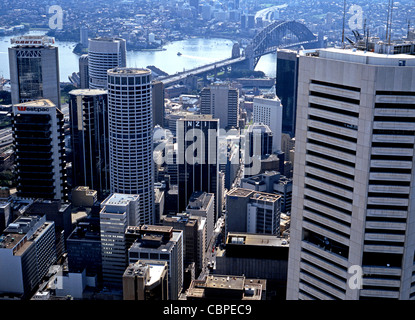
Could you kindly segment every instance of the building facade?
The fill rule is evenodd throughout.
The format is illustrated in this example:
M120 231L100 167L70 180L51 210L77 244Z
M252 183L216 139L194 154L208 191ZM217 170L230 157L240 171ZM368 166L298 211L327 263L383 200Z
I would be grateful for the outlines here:
M287 294L287 299L360 300L377 298L409 300L414 298L414 285L413 281L415 240L413 206L413 168L415 84L412 80L415 75L415 59L413 55L395 53L412 47L406 43L389 45L369 42L369 50L349 49L321 49L309 54L301 54L299 63L298 105L294 169L291 232ZM354 284L349 281L357 269L361 276Z
M201 98L201 114L209 114L220 120L220 127L222 128L239 127L239 89L231 88L229 84L214 84L208 87L203 88L200 94Z
M63 200L67 200L68 195L64 141L64 117L62 112L49 99L42 99L40 100L13 105L12 112L12 126L16 159L17 191L17 196L25 198L56 199Z
M107 89L107 70L119 67L126 67L126 42L124 39L116 38L95 38L89 39L88 52L88 64L89 88L94 89Z
M108 70L108 106L109 128L110 180L111 192L131 194L139 194L141 215L140 223L154 223L154 176L152 98L151 83L151 71L147 69L122 68Z
M55 38L44 36L37 36L31 35L12 38L11 41L12 47L8 48L11 89L12 104L16 104L41 99L48 99L60 109L60 85L59 66L58 47L54 46Z
M110 192L109 151L108 116L108 99L106 90L94 89L77 89L69 92L70 97L69 104L72 158L72 183L73 187L80 186L87 186L99 193L100 198L107 196Z

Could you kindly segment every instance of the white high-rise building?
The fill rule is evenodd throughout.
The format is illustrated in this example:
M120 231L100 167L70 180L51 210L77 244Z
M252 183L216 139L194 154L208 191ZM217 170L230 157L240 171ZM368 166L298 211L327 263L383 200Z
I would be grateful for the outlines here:
M151 71L147 69L127 68L116 68L108 71L108 105L109 127L110 183L111 192L140 195L140 209L141 215L140 222L149 224L154 222L154 186L153 135L152 100L151 83Z
M139 195L133 194L124 194L114 193L109 196L101 203L100 220L101 247L102 257L102 269L104 282L109 286L117 288L122 287L122 276L128 264L127 257L127 248L125 242L125 232L128 226L138 226L140 222L139 209Z
M298 100L291 222L287 294L287 299L358 300L378 298L395 299L415 299L414 266L415 236L414 186L413 181L415 129L415 55L396 53L411 49L411 43L403 43L390 45L369 43L368 50L350 49L320 49L311 53L301 52L299 64Z
M268 126L271 130L273 134L273 140L272 151L275 152L281 151L282 122L282 107L280 99L274 94L272 95L266 95L254 97L253 102L253 119L254 123L262 123Z
M126 67L126 42L124 39L116 38L95 38L93 39L89 39L88 52L88 58L89 88L94 89L107 89L107 70L119 67Z

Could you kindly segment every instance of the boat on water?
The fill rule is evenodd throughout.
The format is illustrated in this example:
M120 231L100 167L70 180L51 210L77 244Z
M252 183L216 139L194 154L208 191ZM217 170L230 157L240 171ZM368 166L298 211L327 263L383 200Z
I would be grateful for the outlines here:
M180 52L178 52L177 55L180 56L183 54Z

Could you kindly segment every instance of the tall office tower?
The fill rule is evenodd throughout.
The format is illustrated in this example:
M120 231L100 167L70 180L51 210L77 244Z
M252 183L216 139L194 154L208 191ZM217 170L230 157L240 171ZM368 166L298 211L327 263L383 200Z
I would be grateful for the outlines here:
M213 84L210 86L202 89L200 94L201 98L201 114L209 114L220 120L220 127L222 128L239 127L239 93L238 89L233 88L228 84Z
M163 82L159 81L153 81L152 84L152 100L153 120L153 124L154 126L158 125L164 128L164 124L165 106L164 102L165 98L164 86Z
M69 92L69 107L71 136L72 156L72 183L73 187L80 186L86 186L98 192L100 198L107 196L110 191L109 162L108 111L108 104L107 91L98 89L77 89Z
M88 54L84 54L80 56L79 61L79 70L80 84L80 88L83 89L89 88L89 79L88 60Z
M283 110L282 111L282 132L290 134L291 138L295 136L296 123L297 103L298 77L298 70L299 56L296 50L295 51L284 49L277 49L276 90L276 95L280 98Z
M186 208L193 193L199 191L203 191L209 193L213 193L216 200L218 196L218 184L219 166L217 162L218 139L219 119L214 119L209 115L195 115L193 116L188 116L177 121L177 144L178 182L179 198L178 196L179 208L179 212L183 212ZM218 207L215 202L215 222L218 217Z
M128 251L128 259L130 264L138 261L143 262L149 260L166 261L168 265L168 290L169 300L178 300L178 299L183 287L183 275L184 271L183 262L183 231L179 230L173 230L173 227L165 226L144 225L140 227L139 233L140 233L139 239L133 243Z
M266 95L258 96L254 97L253 102L253 119L254 123L262 123L268 126L271 130L273 134L273 140L272 151L275 152L281 151L282 124L282 118L283 108L280 99L274 94L268 94Z
M135 263L128 266L123 276L123 300L168 300L168 280L167 263L164 261L153 261L138 261Z
M206 247L208 247L214 231L215 223L215 205L214 207L215 199L214 194L198 191L200 192L194 192L189 200L189 203L186 209L186 213L187 213L195 217L201 217L206 218L206 241L207 239Z
M89 89L107 89L107 70L119 67L126 67L126 43L124 39L116 38L103 38L99 38L89 39L88 54Z
M20 216L4 230L4 232L0 237L0 294L5 295L14 296L18 298L27 299L34 293L43 277L48 273L50 266L56 262L54 222L46 221L46 216Z
M249 148L247 151L249 152L249 156L264 156L272 154L273 148L273 142L274 138L273 133L270 128L266 125L261 123L255 123L248 126L248 129L246 131L246 138L248 142Z
M147 69L127 68L116 68L108 71L108 100L110 159L110 177L112 192L140 194L140 222L148 224L154 222L154 173L153 150L153 126L151 80L151 71Z
M14 104L41 99L50 99L60 110L60 83L59 68L58 47L54 46L55 38L44 36L23 36L12 38L11 41L12 47L8 48L12 103Z
M376 298L389 299L414 299L413 267L415 244L413 167L415 104L415 84L412 80L415 75L415 56L399 52L411 52L411 43L387 44L370 42L363 45L368 51L357 48L345 49L323 49L300 55L299 68L298 105L294 170L287 299L347 299L351 300ZM359 290L360 279L364 287Z
M84 26L80 27L80 44L83 46L81 47L87 48L89 43L88 42L88 28Z
M140 224L139 215L139 195L133 194L127 194L113 193L101 203L100 220L100 225L102 256L102 270L103 280L105 284L113 288L118 289L122 288L122 276L128 264L126 258L128 249L126 244L125 233L128 226L136 226Z
M17 195L20 197L30 198L53 199L67 200L68 194L67 185L65 153L64 144L64 117L62 112L50 100L45 99L13 105L12 112L12 126L16 159L17 189Z

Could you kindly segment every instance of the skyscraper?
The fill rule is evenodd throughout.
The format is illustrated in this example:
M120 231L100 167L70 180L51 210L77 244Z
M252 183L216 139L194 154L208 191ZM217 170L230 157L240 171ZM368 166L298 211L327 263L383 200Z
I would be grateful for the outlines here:
M88 61L88 54L84 54L79 57L79 70L80 84L80 88L83 89L89 88L89 80Z
M209 114L216 118L220 119L220 127L222 128L239 127L239 93L238 89L233 88L228 84L213 84L210 86L202 89L200 94L201 98L201 114Z
M276 94L281 99L282 109L282 132L287 133L292 137L295 135L296 122L297 98L298 70L298 61L299 57L297 51L282 49L278 49L277 54L276 88Z
M217 207L219 165L217 161L218 138L219 120L213 118L209 115L194 115L192 116L187 116L177 121L177 141L178 151L177 155L178 171L178 187L179 193L178 197L179 205L179 212L183 212L186 208L193 193L198 191L202 191L215 194L215 222L218 217Z
M49 100L45 99L34 101L14 105L12 111L12 126L16 159L17 193L19 197L66 200L68 195L67 184L64 142L64 117L62 112Z
M128 226L136 226L140 224L139 209L139 195L133 194L125 194L113 193L101 203L100 220L102 263L103 280L105 284L114 288L118 289L122 287L122 276L128 264L127 257L127 249L125 238L125 232Z
M119 67L126 67L126 43L124 39L116 38L96 38L92 39L89 39L88 54L89 89L107 89L107 70Z
M283 108L280 99L274 94L269 94L265 95L259 96L254 97L253 102L253 119L254 123L262 123L266 125L272 130L273 136L272 152L276 152L281 151L282 120L282 112Z
M415 65L415 56L401 53L411 48L410 43L390 44L368 42L368 51L357 48L345 49L321 49L309 54L302 53L299 60L298 104L293 186L287 295L287 299L349 299L353 300L377 298L390 299L412 299L414 295L413 268L415 245L413 166L415 103Z
M154 223L154 173L153 150L153 127L151 81L151 71L147 69L129 68L115 68L108 71L108 99L110 172L111 192L139 194L140 198L141 223Z
M98 89L77 89L69 92L70 97L69 104L70 121L72 156L72 186L87 186L94 190L98 191L100 197L107 196L110 190L109 167L108 107L107 91Z
M11 41L12 47L8 48L9 57L9 61L12 103L14 104L41 99L48 99L60 109L60 85L59 68L58 47L54 46L55 39L47 36L23 36L12 38Z

